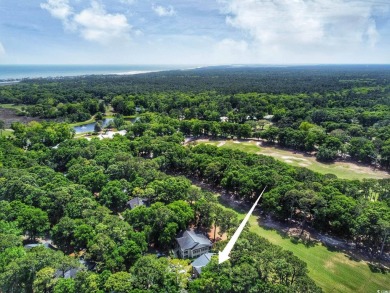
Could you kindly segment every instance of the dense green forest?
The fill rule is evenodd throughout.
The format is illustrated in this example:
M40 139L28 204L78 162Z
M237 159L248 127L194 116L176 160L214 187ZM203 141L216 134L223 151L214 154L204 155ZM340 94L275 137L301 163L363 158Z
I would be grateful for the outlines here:
M43 118L57 119L69 122L77 122L87 120L96 113L104 113L108 104L119 114L132 115L141 112L156 112L181 120L181 130L184 134L193 136L208 135L215 137L261 138L284 147L307 152L316 152L317 159L324 162L330 162L342 158L364 163L388 169L390 165L390 66L355 66L345 67L319 66L315 67L270 68L240 68L230 69L216 68L148 74L125 77L112 76L104 77L98 76L49 80L45 79L27 80L18 85L0 87L0 103L12 103L25 105L19 114ZM268 120L262 119L268 116Z
M172 247L177 233L190 225L206 230L215 225L220 226L223 233L237 226L237 215L219 207L213 194L194 187L186 177L166 175L192 151L180 145L184 136L176 133L170 136L145 135L134 140L118 136L111 140L77 140L62 136L62 131L67 125L55 128L54 132L62 141L57 148L48 147L59 141L43 144L41 139L53 125L33 123L15 134L15 139L1 139L0 204L1 229L0 274L1 289L6 292L161 292L162 288L168 292L181 292L182 288L193 292L244 292L275 291L286 292L291 288L297 292L320 292L319 288L307 276L306 264L290 253L286 252L255 235L248 233L240 240L230 261L220 267L223 275L211 269L195 282L189 282L188 261L168 258L159 258L146 252L151 245L164 250ZM97 265L93 271L80 271L74 279L65 279L55 274L81 266L74 258L67 256L72 253L83 253L84 259ZM27 250L23 248L21 235L26 235L24 242L33 241L49 232L58 251L38 247ZM147 197L152 203L150 207L141 206L131 210L126 209L126 202L133 196ZM27 151L20 148L27 136L30 141ZM145 149L145 145L153 146L153 150ZM268 266L271 258L275 266ZM246 254L252 255L249 262ZM155 153L151 159L150 152Z
M191 279L189 261L166 257L157 257L156 250L167 252L173 247L177 234L191 226L205 232L219 226L219 233L231 235L239 223L236 213L222 208L213 193L194 187L189 179L194 179L223 190L234 199L249 203L253 203L266 185L267 189L261 202L262 211L282 221L299 222L302 231L311 228L347 239L370 257L379 259L389 252L390 208L390 180L342 180L333 175L322 175L303 168L293 167L269 157L220 148L210 145L184 146L185 136L256 138L298 150L317 153L317 159L327 161L349 157L353 160L390 168L390 66L341 67L314 67L231 69L217 68L189 71L176 71L125 77L117 76L27 80L15 85L0 87L0 102L25 105L19 114L47 118L48 122L12 123L13 136L0 139L0 292L164 292L309 292L322 292L309 276L306 264L291 253L283 250L255 234L245 231L232 252L230 260L219 266L215 257L197 279ZM110 106L116 114L115 127L127 130L126 136L116 136L112 139L75 139L72 127L67 122L82 121L105 112ZM41 246L27 249L22 246L44 238L49 237L56 249L48 249ZM126 203L135 196L147 199L150 205L127 210ZM134 123L126 122L123 116L138 114L138 119ZM64 278L65 271L73 269L78 271L74 278ZM226 245L226 241L219 241L213 248L216 252ZM94 267L89 271L78 261L78 257Z

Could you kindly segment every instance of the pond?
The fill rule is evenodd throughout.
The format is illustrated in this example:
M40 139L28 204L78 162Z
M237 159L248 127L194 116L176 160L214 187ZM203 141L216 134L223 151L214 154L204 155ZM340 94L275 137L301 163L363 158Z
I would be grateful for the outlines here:
M94 122L92 123L86 124L74 127L75 133L77 134L81 133L94 132L94 129L96 122ZM113 118L105 118L104 120L103 118L102 126L105 127L112 121L113 121Z

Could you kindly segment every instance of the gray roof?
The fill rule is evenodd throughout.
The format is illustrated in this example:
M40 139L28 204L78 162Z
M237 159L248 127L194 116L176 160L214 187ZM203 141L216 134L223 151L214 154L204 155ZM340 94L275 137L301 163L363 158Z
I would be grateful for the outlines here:
M72 268L72 269L65 271L65 274L62 270L58 270L55 272L55 276L57 277L61 277L64 276L65 279L74 278L75 278L77 274L81 269L79 268Z
M202 255L192 262L192 266L200 275L202 267L206 266L210 261L212 256L215 254L213 253L207 253Z
M77 273L81 270L78 268L74 268L70 270L69 269L66 273L65 271L65 278L75 278Z
M194 248L199 245L206 246L212 246L211 242L207 237L202 234L198 234L193 231L185 231L182 237L176 239L181 249L190 249Z
M51 244L47 243L35 243L33 244L28 244L24 246L25 249L29 249L37 247L42 247L51 249L55 249Z
M136 197L132 199L127 202L127 206L131 208L132 209L133 209L138 206L142 206L146 205L147 199Z
M79 263L83 265L88 269L86 270L94 270L96 266L96 263L92 261L83 259L79 259Z
M78 272L85 269L89 271L95 269L96 265L94 262L80 258L78 260L81 265L81 267L72 268L68 270L65 271L59 270L56 271L55 274L56 277L60 277L64 276L64 278L75 278Z

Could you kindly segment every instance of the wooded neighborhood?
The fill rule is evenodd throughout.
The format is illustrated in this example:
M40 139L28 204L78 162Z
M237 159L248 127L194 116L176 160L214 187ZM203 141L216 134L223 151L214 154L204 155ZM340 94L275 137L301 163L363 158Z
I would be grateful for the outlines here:
M328 248L328 253L336 258L348 256L358 259L360 267L342 268L358 275L363 272L371 277L366 286L371 290L379 284L389 285L388 279L390 216L390 179L342 179L333 174L317 172L255 152L248 152L241 142L256 141L290 152L291 156L296 152L335 164L346 161L386 173L390 165L390 105L389 68L377 66L365 68L347 66L330 68L294 67L287 69L233 69L211 68L202 70L166 72L127 77L119 76L97 76L57 79L31 79L0 87L0 103L14 110L15 117L37 117L42 121L2 123L5 134L0 136L0 292L209 292L321 292L325 282L314 272L323 269L330 278L335 278L335 273L327 267L315 268L296 255L301 250L309 257L311 249L323 245L313 237L319 233L345 244L346 250L339 254L337 245ZM250 222L233 248L228 261L218 265L218 255L266 185L266 190ZM277 230L295 251L283 249L257 230L265 217L290 231L285 234ZM88 133L75 133L73 122L94 123L113 116L112 123ZM235 149L218 144L221 139L232 142ZM350 292L355 284L346 280L341 282ZM121 133L104 136L106 129ZM198 138L208 139L203 144Z

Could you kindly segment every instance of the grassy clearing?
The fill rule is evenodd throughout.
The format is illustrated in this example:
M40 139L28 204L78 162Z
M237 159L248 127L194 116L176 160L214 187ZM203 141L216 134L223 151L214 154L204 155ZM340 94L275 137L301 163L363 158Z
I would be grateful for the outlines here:
M230 141L226 141L226 143L221 147L228 148L236 150L239 150L250 153L258 153L260 149L254 142L246 142Z
M9 109L15 109L21 111L21 108L26 106L27 105L22 105L6 104L0 104L0 108Z
M250 141L239 142L239 143L230 140L228 141L210 141L205 143L222 147L223 148L227 148L244 151L245 152L265 155L274 157L276 159L291 165L298 167L305 167L313 171L323 174L333 174L340 178L353 180L355 179L359 180L371 178L376 179L390 178L390 174L382 171L374 170L369 167L346 162L337 162L330 164L326 164L316 161L315 157L305 155L300 153L296 153L274 147L259 147L255 141L248 142Z
M281 235L278 231L260 226L256 216L251 216L249 222L251 231L267 239L272 243L292 252L298 257L306 263L309 271L309 276L326 292L358 292L362 293L369 292L377 292L377 290L387 290L384 288L390 288L390 274L375 273L371 271L367 263L363 261L356 261L351 259L342 252L332 251L320 244L310 247L308 247L301 243L293 243L288 237ZM246 211L239 209L234 209L239 215L240 221L244 218ZM227 209L232 209L221 201L221 206Z
M301 243L296 244L276 231L271 229L266 229L258 225L257 218L252 216L249 221L251 225L250 230L267 239L272 243L278 245L287 250L291 251L308 265L309 275L325 292L376 292L381 289L390 287L390 274L375 273L371 271L367 263L353 260L343 253L330 250L324 246L319 244L312 247L307 247Z
M105 113L106 117L113 117L115 114L115 112L112 106L110 105L106 107L106 111Z
M325 164L317 161L314 157L308 156L298 153L294 153L286 150L282 150L274 147L262 147L259 153L271 156L279 160L287 163L294 166L301 167L305 167L313 171L323 174L333 174L340 178L345 179L353 180L372 179L377 179L390 178L390 175L386 172L378 170L375 170L370 167L347 162L337 162L329 164Z
M77 133L79 134L75 134L74 138L82 138L91 137L89 138L97 137L97 135L93 135L92 133Z
M27 107L27 105L24 105L20 104L22 105L6 104L0 104L0 108L9 109L13 109L17 110L22 111L23 106L24 107Z
M0 130L0 136L3 137L12 137L13 135L13 133L14 131L10 129L6 129L4 130Z
M80 126L96 122L95 117L96 116L92 116L90 119L82 122L79 122L68 124L72 127Z
M138 116L134 115L129 115L128 116L124 116L122 117L126 120L128 120L134 119ZM107 115L103 116L105 120L106 119L112 119L116 117L115 114L113 115Z

